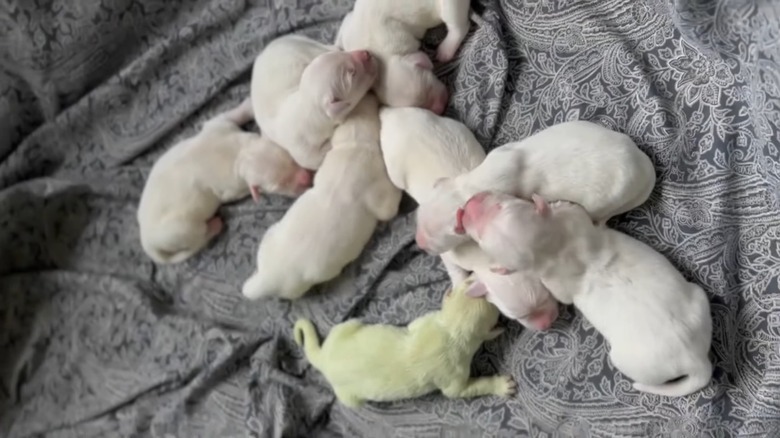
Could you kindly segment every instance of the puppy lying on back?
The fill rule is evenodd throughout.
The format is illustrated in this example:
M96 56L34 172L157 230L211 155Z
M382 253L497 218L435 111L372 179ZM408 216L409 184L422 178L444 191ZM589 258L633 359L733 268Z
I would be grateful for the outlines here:
M470 378L470 365L474 355L482 343L499 336L503 330L494 328L498 320L498 310L483 299L469 297L470 291L483 287L472 278L445 293L441 310L429 313L415 320L407 327L384 325L366 325L354 319L335 326L321 347L314 326L308 320L302 319L295 324L294 335L297 344L303 348L309 362L327 378L340 402L351 408L358 408L366 401L390 401L421 396L438 389L447 397L474 397L487 395L510 396L515 392L515 385L510 376Z
M223 223L215 214L220 204L237 200L251 193L256 198L261 190L295 197L304 192L311 184L311 173L299 167L285 151L258 134L242 131L240 126L252 120L251 102L247 99L238 107L208 120L198 134L174 146L158 159L152 168L141 197L137 215L142 246L147 254L158 263L174 263L183 261L196 253L221 231Z
M257 254L257 271L244 283L242 293L249 299L273 296L289 299L299 298L315 285L336 278L347 264L356 259L370 239L379 221L388 221L397 214L402 193L388 179L379 146L378 101L370 94L364 97L347 120L335 130L332 140L333 147L315 176L313 188L298 199L279 222L270 227L264 235Z
M424 202L432 195L434 182L440 178L457 176L478 166L485 158L484 151L470 130L463 124L451 119L438 116L426 110L415 108L384 108L380 111L381 127L381 145L390 180L398 187L406 191L419 203ZM488 291L487 299L498 307L503 314L518 321L526 327L542 330L548 328L558 316L557 303L536 277L525 273L504 275L490 271L491 261L474 242L469 241L441 255L442 261L453 283L457 284L464 281L469 271L475 272Z
M338 33L336 45L348 50L363 49L369 50L380 58L380 73L374 89L383 104L395 107L422 107L439 114L444 112L448 98L446 88L434 75L432 62L420 49L420 41L427 30L443 23L447 24L447 35L438 48L437 57L440 62L451 61L469 30L469 0L357 0L352 12L346 16Z
M378 73L376 61L370 53L364 50L345 52L302 36L288 35L272 41L255 60L251 82L251 95L256 121L262 132L287 150L302 167L314 170L318 169L330 147L329 140L335 128L350 112L372 86Z
M457 210L471 195L484 190L492 190L527 198L533 193L538 193L546 198L576 202L584 207L596 222L602 223L611 217L628 211L644 203L649 196L655 183L655 171L651 161L628 136L587 121L573 121L559 124L543 130L519 142L507 144L492 151L480 166L466 174L437 181L432 196L417 209L417 244L432 254L441 253L469 240L457 222Z
M610 357L614 365L633 381L636 390L667 396L685 396L707 385L711 378L712 366L708 358L712 334L712 324L708 299L700 286L686 281L665 257L638 240L602 225L595 227L590 216L581 206L567 202L547 203L541 196L533 195L533 203L495 192L482 192L471 198L465 205L462 220L464 229L491 256L510 270L530 269L539 274L545 284L556 298L567 305L573 303L611 345Z

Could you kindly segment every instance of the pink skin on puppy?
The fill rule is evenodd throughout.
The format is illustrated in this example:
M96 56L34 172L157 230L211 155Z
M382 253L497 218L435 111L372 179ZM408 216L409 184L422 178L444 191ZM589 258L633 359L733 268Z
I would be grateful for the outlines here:
M493 274L499 275L491 281L483 279L490 289L488 297L506 316L516 319L539 330L548 329L558 316L558 306L556 301L534 273L528 272L515 272L500 266L494 266L486 276L491 279ZM496 232L502 225L498 223L507 216L502 203L503 196L495 195L489 192L480 192L469 199L456 213L456 228L467 234L478 242L481 247L489 246L495 251L486 251L500 263L504 260L500 259L501 249L512 246L511 239L506 238L501 232ZM536 206L537 214L545 215L550 207L545 203L538 202ZM520 277L520 288L516 287L511 278L516 276Z
M531 202L499 192L480 192L470 198L458 212L459 224L467 235L477 242L482 250L486 252L492 259L500 264L494 267L492 271L507 274L519 269L530 269L533 264L535 253L547 251L560 244L560 237L546 231L549 227L545 226L550 216L550 205L540 196L533 193ZM515 231L521 228L525 232L519 233Z

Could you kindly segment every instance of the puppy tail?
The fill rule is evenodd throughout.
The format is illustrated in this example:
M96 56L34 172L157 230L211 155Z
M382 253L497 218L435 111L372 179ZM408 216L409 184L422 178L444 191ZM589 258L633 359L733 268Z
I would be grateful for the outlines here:
M707 385L711 380L713 368L712 365L707 358L703 358L703 360L686 375L673 382L656 385L648 385L636 382L632 385L636 390L653 394L669 397L680 397L688 395L701 389Z
M308 319L299 319L294 326L294 337L295 341L299 347L303 348L305 354L310 363L319 369L319 362L321 350L320 341L314 325Z

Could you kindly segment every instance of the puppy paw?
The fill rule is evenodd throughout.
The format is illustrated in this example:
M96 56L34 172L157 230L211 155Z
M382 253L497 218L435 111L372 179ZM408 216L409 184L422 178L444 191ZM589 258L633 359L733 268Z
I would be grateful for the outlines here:
M224 226L224 224L221 218L216 216L207 221L207 233L210 238L217 236L222 230Z
M511 397L516 394L516 383L511 376L502 376L496 376L497 382L497 388L496 395L504 397Z
M458 47L453 47L451 44L441 43L437 49L436 60L441 63L445 63L451 61L455 56Z

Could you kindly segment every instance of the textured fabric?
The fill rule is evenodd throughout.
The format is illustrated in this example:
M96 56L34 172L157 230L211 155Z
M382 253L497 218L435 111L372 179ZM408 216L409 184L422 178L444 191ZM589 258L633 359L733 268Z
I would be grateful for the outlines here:
M320 436L378 437L527 436L625 437L780 436L780 243L780 151L780 16L777 0L484 0L484 24L469 35L457 61L437 68L454 93L448 114L468 124L488 150L565 120L589 119L630 135L655 162L659 182L647 204L610 223L662 252L711 298L715 333L711 355L716 367L712 384L698 394L673 400L637 393L607 359L605 341L571 308L548 333L533 333L505 320L508 332L483 347L474 360L475 374L511 373L518 382L518 397L449 401L435 394L411 401L374 404L355 412L338 405L322 376L308 365L291 338L292 323L299 317L311 318L321 333L350 317L402 325L437 306L448 283L438 259L421 253L413 244L414 221L408 210L379 230L361 258L334 281L296 303L244 301L238 288L252 270L256 246L266 228L280 218L290 201L268 196L257 206L246 200L221 209L227 231L196 258L175 267L155 267L140 248L134 211L152 161L174 143L193 134L205 119L246 96L252 59L272 37L294 31L330 41L351 0L100 0L90 1L4 0L0 2L0 437L140 436L169 437Z

